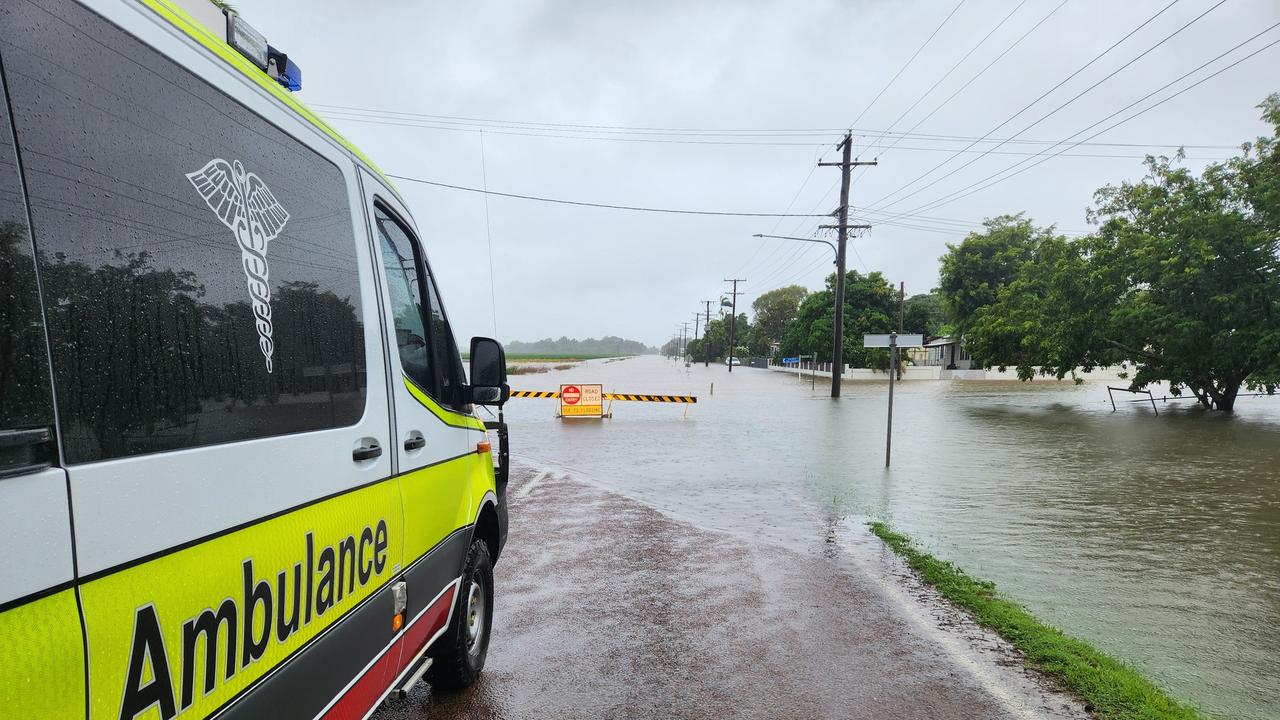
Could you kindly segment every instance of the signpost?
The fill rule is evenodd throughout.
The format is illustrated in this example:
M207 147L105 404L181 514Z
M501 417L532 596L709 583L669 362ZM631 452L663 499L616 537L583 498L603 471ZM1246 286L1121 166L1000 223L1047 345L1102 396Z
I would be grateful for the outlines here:
M602 384L581 384L579 385L560 385L560 417L575 417L598 418L603 417L603 399Z
M886 347L890 349L888 412L886 442L886 467L890 467L891 451L892 419L894 386L898 368L898 347L920 347L924 345L923 336L918 334L911 335L895 333L885 334L864 334L864 347Z

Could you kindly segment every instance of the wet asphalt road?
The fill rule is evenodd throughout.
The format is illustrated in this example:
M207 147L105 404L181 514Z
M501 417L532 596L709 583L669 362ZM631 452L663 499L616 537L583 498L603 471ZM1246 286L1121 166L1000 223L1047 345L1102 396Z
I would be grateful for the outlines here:
M406 700L391 703L373 717L380 720L471 718L1036 718L1087 717L1079 701L1048 689L1043 681L1024 671L1013 652L934 599L874 542L813 557L747 538L699 529L558 469L517 466L509 493L512 521L510 539L497 567L494 629L485 672L474 687L453 695L435 694L423 683Z

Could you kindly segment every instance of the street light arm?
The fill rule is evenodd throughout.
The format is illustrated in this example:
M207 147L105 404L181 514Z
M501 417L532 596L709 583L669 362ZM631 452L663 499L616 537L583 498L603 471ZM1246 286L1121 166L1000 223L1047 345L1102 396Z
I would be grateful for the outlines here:
M789 236L780 236L768 234L763 234L757 233L752 237L779 239L785 239L799 241L819 243L826 244L833 251L833 255L838 255L837 247L832 242L817 238L808 238Z

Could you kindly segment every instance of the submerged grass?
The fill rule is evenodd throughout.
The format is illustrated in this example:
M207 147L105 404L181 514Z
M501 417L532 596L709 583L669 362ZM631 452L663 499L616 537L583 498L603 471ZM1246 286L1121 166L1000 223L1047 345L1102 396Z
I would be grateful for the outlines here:
M934 587L948 600L966 610L983 626L992 629L1023 653L1029 666L1058 681L1089 703L1095 715L1108 720L1203 720L1203 716L1194 709L1173 699L1131 667L1086 643L1041 622L1021 606L999 595L993 582L973 578L951 562L941 561L918 549L910 538L894 531L883 522L871 522L868 527L930 585Z

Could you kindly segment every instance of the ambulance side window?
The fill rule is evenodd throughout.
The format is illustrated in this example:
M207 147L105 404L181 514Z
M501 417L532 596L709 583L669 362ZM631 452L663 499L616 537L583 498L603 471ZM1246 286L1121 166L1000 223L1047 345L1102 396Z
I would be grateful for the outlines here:
M399 353L403 370L419 387L445 405L456 406L460 404L462 381L457 351L434 284L417 243L407 229L380 205L375 205L375 218L388 285Z
M65 459L72 464L349 426L364 415L366 375L356 228L342 168L216 88L72 0L18 0L1 4L0 45L30 210Z
M0 368L0 477L47 464L51 460L52 443L41 438L51 438L53 414L49 369L34 256L6 104L0 102L0 290Z
M421 290L423 283L418 269L419 263L415 245L399 225L380 207L376 207L375 214L383 266L386 274L395 331L395 340L404 373L425 391L435 394L435 384L427 333L423 320Z
M428 294L430 304L429 325L438 363L441 369L441 397L446 403L456 407L461 405L462 389L464 378L459 354L437 290L435 279L427 268Z

